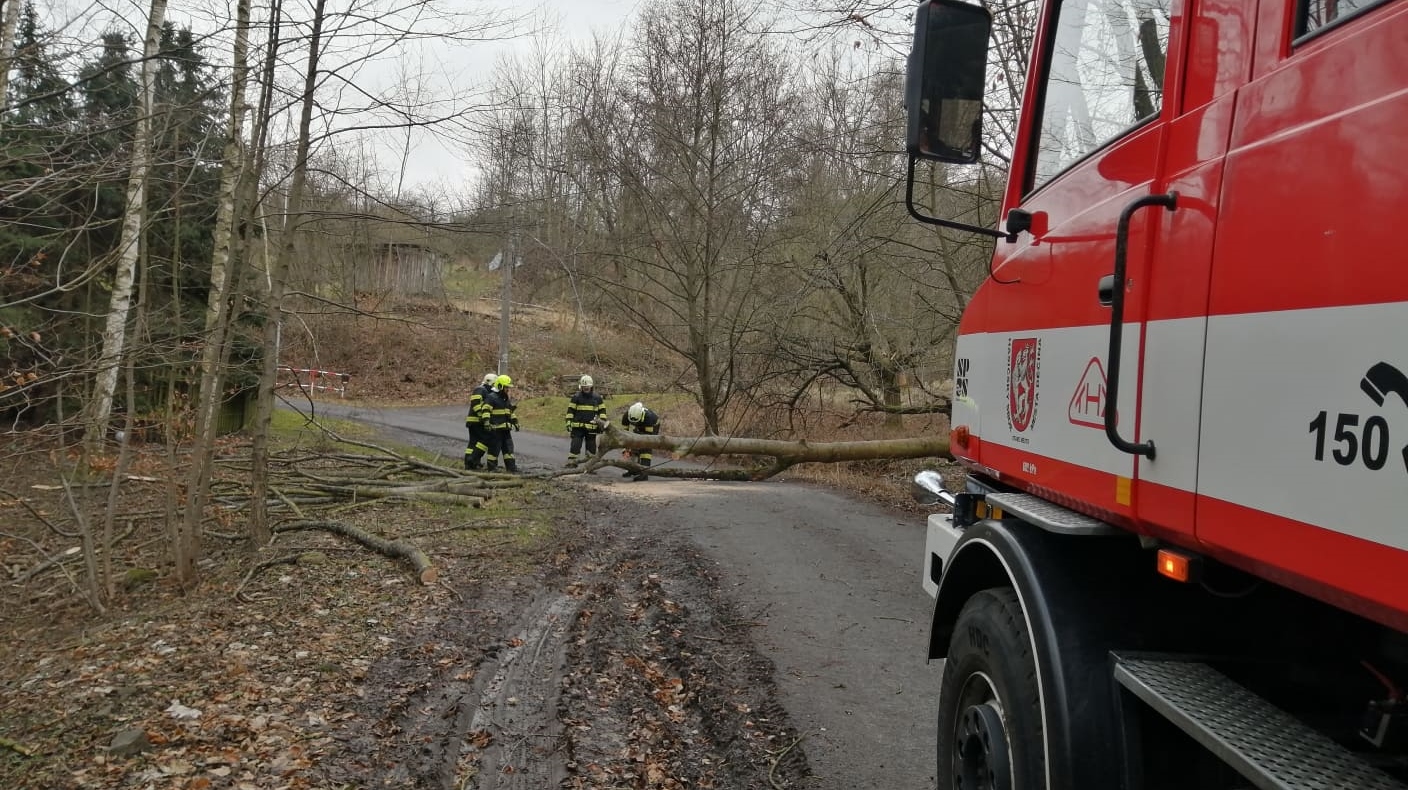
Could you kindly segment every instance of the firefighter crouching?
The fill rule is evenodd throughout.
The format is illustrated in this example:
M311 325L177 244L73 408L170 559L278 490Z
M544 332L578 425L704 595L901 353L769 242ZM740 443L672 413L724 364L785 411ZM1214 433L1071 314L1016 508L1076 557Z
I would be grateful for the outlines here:
M597 454L597 435L601 429L597 421L607 419L604 399L594 391L594 381L590 375L583 375L578 381L578 390L571 396L566 413L566 427L570 435L570 449L566 467L571 468L577 466L581 459L581 451L584 445L588 456Z
M658 435L660 431L659 418L657 414L646 407L640 402L636 402L629 407L621 422L622 426L637 434L650 435ZM653 458L652 451L648 449L637 452L636 459L641 467L649 467ZM647 473L643 470L637 473L627 469L622 477L629 477L636 481L644 481L648 479Z
M480 460L489 449L489 443L492 439L484 422L482 412L485 395L490 391L496 377L495 373L488 373L482 378L482 383L472 390L469 400L469 407L465 422L469 439L464 455L464 465L467 470L476 470L482 467Z

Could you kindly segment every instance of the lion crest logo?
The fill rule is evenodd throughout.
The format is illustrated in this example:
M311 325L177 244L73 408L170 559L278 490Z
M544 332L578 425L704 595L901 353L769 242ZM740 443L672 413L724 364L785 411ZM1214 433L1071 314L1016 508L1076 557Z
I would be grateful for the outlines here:
M1040 350L1039 338L1023 338L1009 340L1009 356L1008 389L1009 398L1008 421L1013 431L1023 433L1033 426L1038 403L1037 394L1039 378Z

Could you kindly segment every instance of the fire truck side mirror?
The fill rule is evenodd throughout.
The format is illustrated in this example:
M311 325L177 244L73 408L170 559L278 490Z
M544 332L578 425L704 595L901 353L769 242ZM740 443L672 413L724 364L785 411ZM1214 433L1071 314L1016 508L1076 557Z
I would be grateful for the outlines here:
M926 0L917 8L913 46L908 62L906 85L907 131L906 144L910 156L967 165L978 161L981 151L981 119L986 81L987 52L992 20L990 12L984 8L955 0Z

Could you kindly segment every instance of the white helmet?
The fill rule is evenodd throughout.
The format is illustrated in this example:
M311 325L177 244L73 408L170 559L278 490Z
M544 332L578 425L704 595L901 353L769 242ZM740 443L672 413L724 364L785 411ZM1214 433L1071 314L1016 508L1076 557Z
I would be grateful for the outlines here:
M579 380L579 388L584 390L593 388L594 382L590 375L583 375Z
M486 373L483 378L482 383L485 386L492 386L497 376L497 373Z
M633 423L642 421L645 415L646 408L642 402L636 402L630 406L627 412L627 417L628 421Z

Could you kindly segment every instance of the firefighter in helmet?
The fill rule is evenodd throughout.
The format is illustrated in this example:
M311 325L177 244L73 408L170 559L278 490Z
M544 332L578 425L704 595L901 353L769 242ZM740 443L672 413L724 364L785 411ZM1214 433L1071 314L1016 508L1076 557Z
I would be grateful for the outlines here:
M481 413L485 396L490 390L496 377L496 373L486 373L481 383L472 390L469 400L469 407L465 422L469 437L469 441L464 454L464 462L466 470L476 470L481 468L481 458L489 449L490 438Z
M594 391L594 381L590 375L584 375L579 379L577 391L570 398L565 418L567 430L570 436L570 448L566 467L576 467L581 459L581 451L585 445L586 455L595 455L597 451L596 435L601 431L600 421L608 420L603 397Z
M515 474L519 471L515 459L512 432L519 429L519 422L516 416L516 405L511 402L510 390L513 386L511 378L507 375L499 375L485 397L483 413L487 427L495 436L495 442L490 448L487 471L495 471L500 458L507 472ZM495 458L495 450L497 450L499 458Z
M512 473L518 472L514 458L510 431L518 424L514 412L515 408L506 392L512 385L511 379L505 375L487 374L486 379L489 385L478 406L477 413L481 432L480 440L466 458L466 468L476 471L486 455L488 460L484 468L491 472L497 471L499 459L503 457L505 468Z
M632 404L627 410L621 421L621 426L637 434L650 435L658 435L660 431L660 421L657 414L638 401ZM650 467L652 460L652 450L646 449L638 452L636 458L641 467ZM637 472L626 470L623 475L637 481L644 481L649 477L644 470Z

